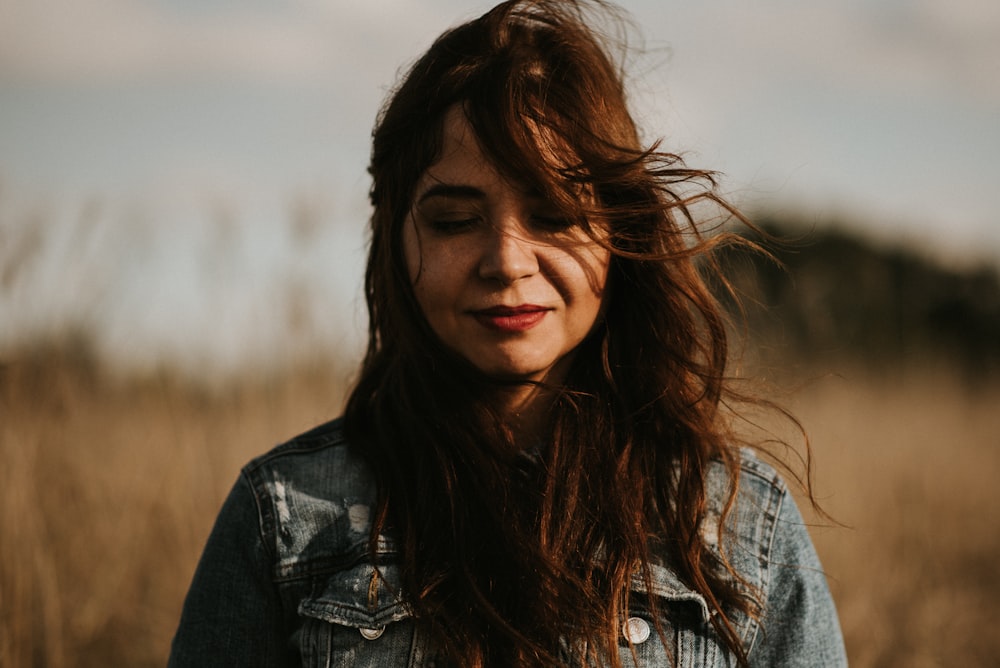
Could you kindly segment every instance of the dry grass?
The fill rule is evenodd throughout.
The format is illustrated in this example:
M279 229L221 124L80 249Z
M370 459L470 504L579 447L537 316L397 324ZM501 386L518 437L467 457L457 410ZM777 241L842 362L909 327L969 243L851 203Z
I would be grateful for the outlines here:
M817 461L817 490L824 508L849 528L815 528L813 535L836 597L852 665L919 668L935 666L1000 666L1000 636L992 626L1000 610L1000 530L1000 496L996 492L1000 458L1000 382L967 385L947 370L923 370L872 378L859 371L812 381L795 396L792 406L810 430Z
M321 374L298 374L289 379L252 382L236 392L205 394L164 379L117 385L104 380L84 364L23 360L0 368L0 666L139 666L164 664L185 589L217 508L244 461L282 439L336 414L342 387ZM803 385L789 400L812 434L818 466L817 491L827 511L851 528L816 527L814 535L838 601L852 662L856 666L998 665L1000 640L991 627L1000 609L1000 591L995 560L1000 551L995 477L1000 470L1000 382L971 389L945 371L922 371L874 379L860 375L827 376Z
M0 666L163 666L183 596L215 513L245 460L285 438L338 413L342 390L318 374L298 374L294 381L258 380L235 392L207 394L164 379L117 385L98 378L86 365L31 361L6 365L0 372L0 565Z

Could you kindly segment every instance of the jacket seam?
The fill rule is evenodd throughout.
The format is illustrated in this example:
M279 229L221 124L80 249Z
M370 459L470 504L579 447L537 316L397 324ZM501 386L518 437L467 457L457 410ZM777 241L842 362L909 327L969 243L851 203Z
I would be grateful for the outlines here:
M771 569L772 563L771 558L777 533L778 519L788 495L788 490L780 481L775 472L775 477L770 481L770 492L767 505L763 509L763 519L767 524L764 529L760 546L761 589L762 603L761 618L753 627L753 632L749 641L747 651L748 656L752 653L761 632L767 633L766 628L762 628L767 618L767 612L770 596L770 581L773 574Z

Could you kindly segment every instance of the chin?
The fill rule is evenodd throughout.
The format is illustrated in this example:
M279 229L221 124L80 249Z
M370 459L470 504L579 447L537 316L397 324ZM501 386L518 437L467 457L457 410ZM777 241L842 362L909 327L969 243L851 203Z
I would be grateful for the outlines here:
M486 368L478 367L485 375L499 380L533 382L543 381L549 375L550 367L518 366L493 366Z
M478 368L482 373L491 378L504 381L535 381L542 380L545 376L544 372L504 368L505 369L488 368L490 369Z
M491 378L504 381L540 382L559 378L569 357L540 356L536 354L513 357L502 355L495 356L485 355L476 360L472 355L466 357L480 372ZM531 351L536 353L540 351Z
M543 375L544 371L534 365L526 364L515 364L508 360L477 360L466 357L467 360L477 369L486 376L505 379L523 379Z

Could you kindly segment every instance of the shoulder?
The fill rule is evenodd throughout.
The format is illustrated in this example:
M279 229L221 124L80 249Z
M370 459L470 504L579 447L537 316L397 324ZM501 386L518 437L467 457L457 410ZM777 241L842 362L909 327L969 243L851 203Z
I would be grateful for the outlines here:
M315 427L276 446L267 452L254 458L244 468L245 472L278 464L284 461L290 462L303 457L310 457L335 455L348 444L343 432L343 418L337 418Z
M774 468L748 450L741 453L736 503L726 524L730 541L723 549L730 562L755 590L754 595L761 607L758 623L751 624L744 638L753 665L780 666L846 666L847 662L839 622L823 569L810 537L808 525L786 483Z
M377 500L377 489L369 468L344 436L342 420L337 419L295 437L249 462L241 472L253 492L260 518L262 533L275 557L278 577L296 577L304 566L337 567L353 561L365 552L369 534L371 510Z
M721 462L714 464L706 480L710 492L707 522L711 523L714 511L715 524L703 534L709 542L708 530L718 530L718 518L735 483L737 491L735 502L726 519L722 545L713 543L751 588L751 594L761 606L760 620L743 626L743 639L757 665L846 665L838 621L823 571L809 534L808 528L786 483L775 469L750 450L742 450L736 478Z
M726 507L735 486L737 492L734 504L729 511L728 527L740 542L760 543L767 542L784 505L790 503L794 505L787 485L775 468L763 460L753 451L747 448L740 448L738 461L735 466L728 466L718 459L712 461L707 472L705 482L707 501L707 519L709 523L726 515Z
M702 527L702 537L735 569L754 592L754 597L760 599L768 587L783 557L776 558L775 547L782 535L809 536L787 485L775 468L761 459L750 449L741 449L736 471L732 470L720 461L713 461L706 477L707 506ZM735 485L737 493L731 506L727 507ZM725 522L720 541L719 525L723 517Z
M344 435L342 419L338 418L297 436L250 461L243 469L243 473L254 486L273 484L291 485L323 496L333 493L348 495L365 495L373 485L367 466Z

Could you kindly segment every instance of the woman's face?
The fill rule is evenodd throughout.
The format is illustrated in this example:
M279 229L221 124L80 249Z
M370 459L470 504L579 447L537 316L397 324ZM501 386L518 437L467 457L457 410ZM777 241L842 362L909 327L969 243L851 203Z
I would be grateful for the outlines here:
M459 107L454 107L445 115L442 155L421 177L402 233L405 257L415 296L428 322L441 341L488 375L500 378L559 381L571 353L590 332L601 311L610 254L578 227L569 224L556 208L524 184L504 179L484 156L473 130Z

